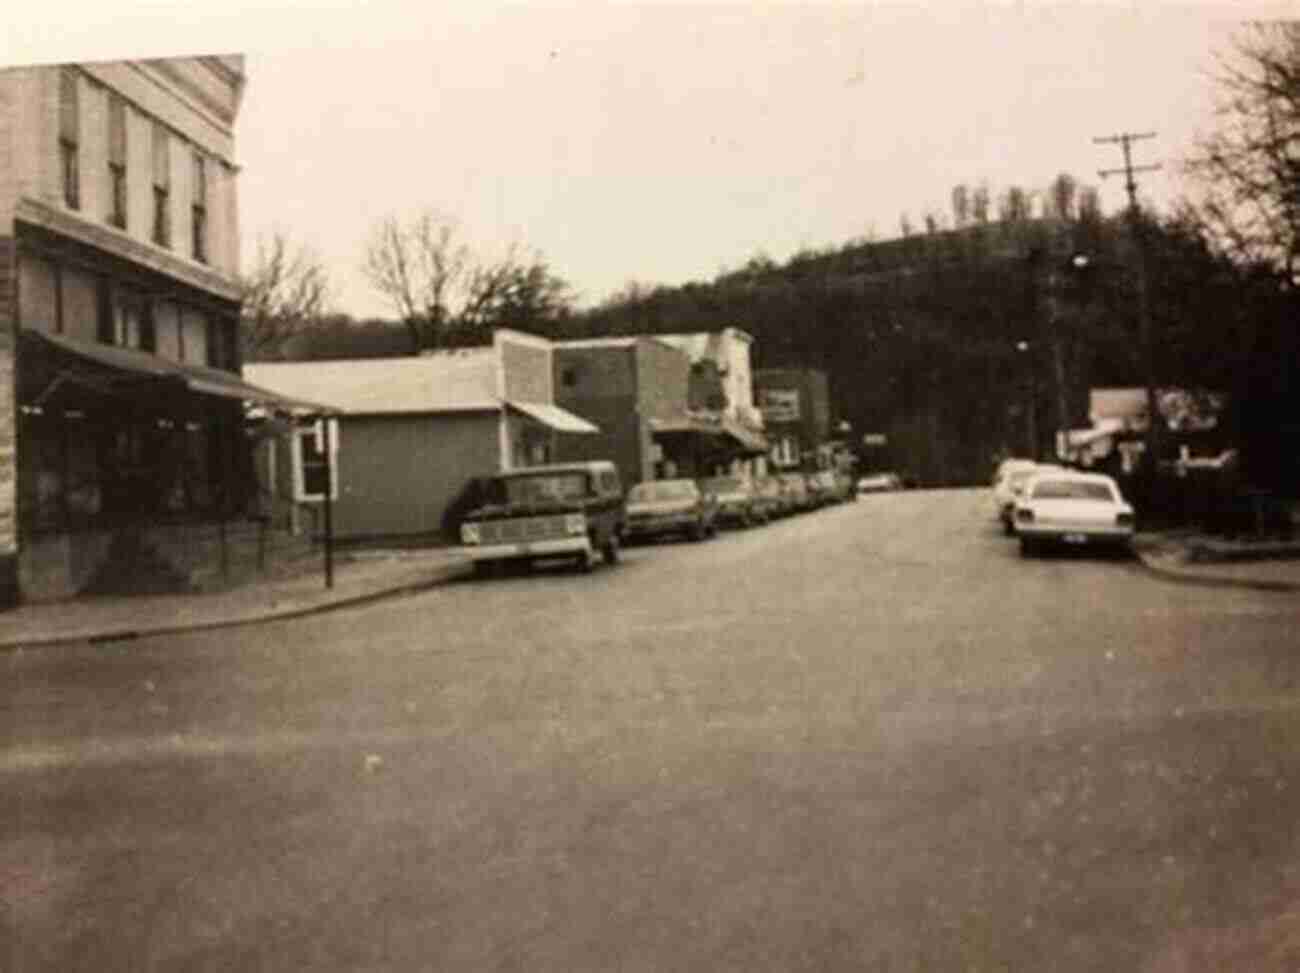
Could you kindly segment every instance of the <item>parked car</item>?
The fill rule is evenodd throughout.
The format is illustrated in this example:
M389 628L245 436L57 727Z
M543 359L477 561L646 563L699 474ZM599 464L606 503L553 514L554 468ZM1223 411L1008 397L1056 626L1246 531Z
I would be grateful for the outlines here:
M620 540L625 528L625 499L617 466L608 460L529 467L485 478L480 486L480 504L466 514L460 528L461 541L477 573L483 573L488 566L505 561L526 561L563 557L575 561L582 570L591 571L598 553L611 565L619 560Z
M780 474L778 478L781 483L786 496L788 509L792 512L800 512L810 508L812 501L806 479L803 474L795 473Z
M756 500L756 509L760 519L771 520L786 515L791 509L781 483L776 477L763 477L755 480L753 484Z
M1124 499L1115 481L1108 476L1076 472L1062 469L1036 471L1025 486L1023 494L1017 501L1013 513L1022 555L1029 556L1049 545L1129 547L1135 528L1135 511Z
M1014 531L1013 513L1016 501L1028 480L1040 466L1035 461L1026 459L1009 459L1002 462L999 466L993 482L993 504L996 516L1002 525L1004 533L1011 535Z
M844 472L836 472L834 476L836 497L840 502L857 501L856 479L851 475Z
M751 526L761 522L755 493L751 482L745 478L733 476L713 477L700 482L701 489L714 495L717 500L717 522L721 525Z
M857 481L856 488L858 495L899 490L903 488L903 482L899 474L891 472L882 472L863 477Z
M839 498L834 472L827 470L808 474L809 488L815 498L815 506L822 506L836 502Z
M632 487L628 493L625 537L629 540L680 534L696 542L716 533L717 500L712 493L704 491L691 479L670 479L645 482Z

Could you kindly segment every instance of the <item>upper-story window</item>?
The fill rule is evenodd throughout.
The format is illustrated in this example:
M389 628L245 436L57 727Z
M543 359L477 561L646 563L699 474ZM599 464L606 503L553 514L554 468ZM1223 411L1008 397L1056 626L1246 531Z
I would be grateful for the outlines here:
M79 96L77 75L71 70L64 70L60 76L60 110L59 143L63 198L65 205L72 209L80 208L79 148Z
M171 247L170 180L170 137L167 129L161 122L154 122L152 137L153 185L153 219L152 238L154 243L166 247Z
M192 244L192 255L195 260L206 263L208 259L207 240L207 174L206 159L196 150L193 154L192 201L192 217L191 222Z
M156 328L152 303L144 296L103 278L99 284L99 340L106 344L152 352L156 351Z
M126 103L120 96L110 93L108 104L108 165L110 184L109 208L107 219L110 224L126 230L128 205Z

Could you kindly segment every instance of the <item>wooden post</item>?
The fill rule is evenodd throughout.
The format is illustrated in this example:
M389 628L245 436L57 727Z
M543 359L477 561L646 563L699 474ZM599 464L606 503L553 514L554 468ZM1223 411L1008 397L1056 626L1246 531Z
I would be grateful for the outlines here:
M331 453L332 449L331 438L331 421L327 416L319 420L322 424L322 448L325 470L324 501L324 540L325 562L325 583L327 588L333 588L333 536L332 491L334 473L332 468Z

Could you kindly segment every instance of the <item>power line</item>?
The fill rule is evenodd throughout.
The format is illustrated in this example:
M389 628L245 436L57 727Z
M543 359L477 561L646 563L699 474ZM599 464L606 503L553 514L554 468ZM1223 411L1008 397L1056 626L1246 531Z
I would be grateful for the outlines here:
M1158 469L1160 414L1157 399L1155 364L1155 345L1147 276L1147 256L1141 215L1137 197L1136 173L1155 171L1161 169L1161 164L1132 165L1132 144L1137 141L1156 137L1154 132L1132 133L1124 132L1114 135L1093 138L1095 144L1119 144L1123 152L1124 164L1122 168L1098 170L1099 176L1105 178L1111 175L1123 175L1129 200L1128 215L1136 253L1139 322L1143 347L1148 423L1144 450L1149 471L1154 475Z
M1123 174L1125 178L1125 187L1128 193L1130 206L1134 211L1138 207L1136 193L1137 185L1133 175L1138 172L1156 171L1162 168L1161 164L1133 166L1131 155L1131 146L1134 141L1153 138L1157 135L1153 131L1142 133L1122 133L1112 136L1094 137L1093 142L1099 144L1120 144L1124 157L1124 164L1123 168L1098 170L1099 176L1103 178L1113 175Z

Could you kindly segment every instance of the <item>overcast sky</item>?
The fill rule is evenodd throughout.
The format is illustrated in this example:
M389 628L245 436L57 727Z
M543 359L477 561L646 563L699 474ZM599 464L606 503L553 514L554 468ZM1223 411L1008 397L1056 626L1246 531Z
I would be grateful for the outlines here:
M894 237L904 211L919 226L927 210L948 216L950 190L958 183L1041 188L1063 170L1087 184L1122 161L1118 147L1094 145L1093 137L1124 131L1156 131L1159 137L1137 144L1135 161L1166 166L1142 179L1144 195L1163 206L1185 189L1176 168L1195 134L1211 126L1213 57L1244 12L1300 11L1296 5L1242 8L1156 4L987 4L887 6L835 3L464 4L309 0L292 8L262 0L149 0L101 5L51 0L11 21L3 52L6 63L230 51L247 53L248 87L237 129L244 255L275 229L316 251L332 276L336 308L359 315L388 313L359 271L366 238L377 219L431 208L460 222L465 239L489 256L514 243L537 251L590 304L630 281L670 284L709 278L760 253L781 261L800 249L836 246L859 236ZM1108 212L1123 205L1122 179L1099 183Z

